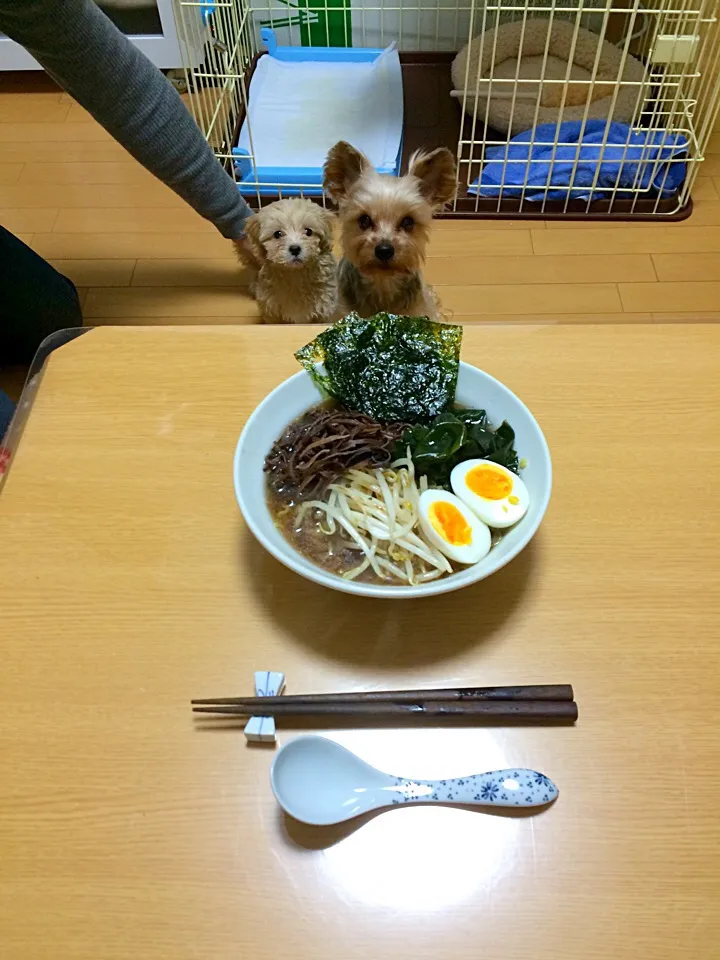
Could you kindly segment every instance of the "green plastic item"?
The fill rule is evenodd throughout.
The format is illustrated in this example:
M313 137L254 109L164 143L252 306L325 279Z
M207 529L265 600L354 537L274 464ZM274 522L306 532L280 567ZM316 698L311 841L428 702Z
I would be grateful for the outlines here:
M305 47L352 47L352 12L345 0L279 0L280 4L288 9L289 17L280 17L276 14L259 21L259 25L276 29L299 27L300 35L300 46Z

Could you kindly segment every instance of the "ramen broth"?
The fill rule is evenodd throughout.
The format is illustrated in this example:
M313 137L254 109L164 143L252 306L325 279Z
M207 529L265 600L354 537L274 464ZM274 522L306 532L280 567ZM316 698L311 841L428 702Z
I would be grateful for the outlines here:
M364 554L338 527L335 533L329 534L322 529L326 517L318 510L307 509L301 523L297 522L299 509L306 498L291 498L285 493L275 493L267 483L266 488L267 504L276 526L291 545L304 557L327 571L341 577L360 564ZM354 582L399 586L408 584L403 580L390 574L382 578L370 567L354 577ZM493 549L508 530L491 530ZM438 579L454 575L455 570L441 575Z

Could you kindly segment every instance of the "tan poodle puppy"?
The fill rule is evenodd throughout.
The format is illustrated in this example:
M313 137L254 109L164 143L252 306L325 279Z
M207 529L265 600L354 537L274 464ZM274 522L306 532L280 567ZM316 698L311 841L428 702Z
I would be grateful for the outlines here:
M338 310L337 263L332 251L334 216L308 199L289 198L272 203L251 216L247 221L245 243L235 245L240 259L253 273L251 292L260 306L265 323L328 323L336 318Z

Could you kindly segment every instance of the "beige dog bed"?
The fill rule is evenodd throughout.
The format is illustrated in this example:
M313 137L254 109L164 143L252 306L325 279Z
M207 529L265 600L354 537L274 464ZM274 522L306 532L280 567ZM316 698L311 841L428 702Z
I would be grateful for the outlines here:
M576 26L567 20L555 20L551 26L545 70L543 64L550 20L545 18L531 18L526 21L520 52L522 21L506 23L475 38L457 56L452 64L453 94L465 102L465 109L471 115L475 113L476 89L478 97L477 119L502 132L514 135L540 124L584 119L589 90L592 98L587 111L588 118L601 119L608 117L621 72L622 50L603 40L594 85L572 81L590 81L595 65L600 37L583 28L578 28L568 83L544 83L543 80L564 80L568 74L568 61ZM646 68L629 54L625 62L611 120L627 123L631 122L641 91ZM514 107L512 101L513 83L492 84L488 105L488 74L494 79L524 79L538 82L518 84ZM564 88L566 92L561 118L559 117ZM541 102L535 117L539 93ZM479 58L483 35L481 63Z

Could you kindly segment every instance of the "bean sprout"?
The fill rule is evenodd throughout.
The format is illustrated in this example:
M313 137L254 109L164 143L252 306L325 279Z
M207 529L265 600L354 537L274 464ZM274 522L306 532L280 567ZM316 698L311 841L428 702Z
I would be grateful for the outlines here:
M408 455L393 462L390 467L371 469L353 468L329 486L327 500L308 500L299 507L296 522L299 527L309 511L316 511L319 531L329 536L338 533L347 543L347 547L358 551L364 557L359 564L343 574L344 579L352 580L370 568L383 580L394 578L402 582L414 585L438 578L453 569L445 556L424 538L419 523L419 495L427 486L426 478L421 476L419 489L416 481L414 464Z

